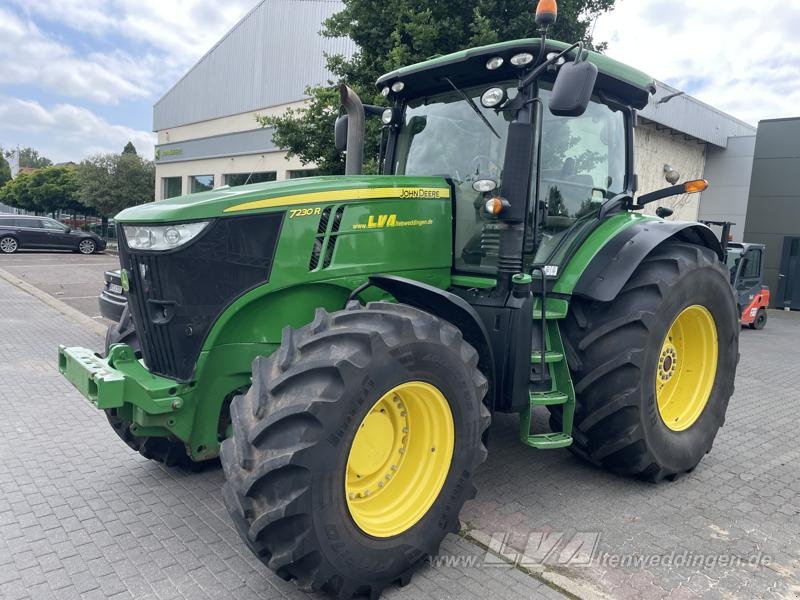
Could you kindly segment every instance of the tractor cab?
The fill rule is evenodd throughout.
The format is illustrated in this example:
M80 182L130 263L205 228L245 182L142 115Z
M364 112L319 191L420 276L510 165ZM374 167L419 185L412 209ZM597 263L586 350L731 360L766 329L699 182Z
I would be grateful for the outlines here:
M621 194L633 195L637 186L633 166L632 132L636 109L645 106L653 89L653 80L642 72L585 49L579 44L568 44L543 37L510 41L467 50L399 69L380 77L376 85L392 106L382 114L387 139L380 163L384 174L446 177L455 192L453 270L463 273L495 275L501 263L501 239L506 231L507 251L514 253L514 272L519 261L527 267L544 264L556 269L570 254L565 239L594 224L602 204ZM516 223L513 235L509 236L509 223Z

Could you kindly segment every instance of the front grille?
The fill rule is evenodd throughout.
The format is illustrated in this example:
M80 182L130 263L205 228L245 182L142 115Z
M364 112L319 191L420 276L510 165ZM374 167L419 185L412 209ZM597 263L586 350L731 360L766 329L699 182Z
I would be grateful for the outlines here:
M283 212L269 214L219 219L211 223L198 239L191 241L188 245L169 252L146 252L131 250L125 242L121 224L119 231L121 265L129 272L130 289L127 295L131 313L142 348L144 361L150 372L184 381L189 380L206 336L216 319L231 302L250 289L268 281L282 220Z

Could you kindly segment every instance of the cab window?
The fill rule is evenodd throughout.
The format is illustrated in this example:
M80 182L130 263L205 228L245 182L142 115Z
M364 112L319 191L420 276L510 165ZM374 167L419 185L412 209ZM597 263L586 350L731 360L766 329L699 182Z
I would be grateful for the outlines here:
M543 240L537 252L535 262L539 264L549 263L555 249L567 230L575 225L582 217L593 216L604 202L625 190L626 156L625 115L593 99L581 117L564 117L552 115L548 109L550 90L541 88L540 94L543 104L543 116L538 187L538 199L547 203L543 227Z

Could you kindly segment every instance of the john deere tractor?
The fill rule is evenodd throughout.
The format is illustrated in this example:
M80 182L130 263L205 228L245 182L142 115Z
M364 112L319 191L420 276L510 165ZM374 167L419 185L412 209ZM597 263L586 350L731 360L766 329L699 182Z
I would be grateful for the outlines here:
M347 174L224 188L130 208L116 216L127 315L110 332L105 354L74 347L59 349L59 369L108 419L125 444L154 460L191 467L220 456L225 475L224 501L243 540L279 576L344 599L361 594L374 598L393 581L403 584L449 532L458 531L461 506L476 493L472 478L485 457L492 413L519 413L520 441L535 450L567 448L599 467L656 481L692 470L712 446L732 393L738 353L738 316L719 241L705 225L641 215L642 206L671 195L704 190L705 181L690 181L638 196L633 154L635 114L655 91L651 77L602 55L545 37L557 9L551 0L536 9L542 37L497 43L427 60L386 74L376 82L387 106L365 106L346 86L335 137L346 147ZM365 119L374 115L384 123L380 175L360 175Z

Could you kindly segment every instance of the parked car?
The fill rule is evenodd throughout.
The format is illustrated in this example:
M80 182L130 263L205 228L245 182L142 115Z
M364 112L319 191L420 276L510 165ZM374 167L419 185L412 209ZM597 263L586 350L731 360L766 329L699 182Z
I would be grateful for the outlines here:
M101 237L93 233L73 229L52 218L20 215L0 215L0 253L13 253L20 249L34 248L70 250L88 255L105 249L106 243Z
M127 305L127 301L123 290L120 273L119 269L111 271L106 271L104 274L105 284L99 296L99 305L102 316L112 321L120 322L124 310Z

